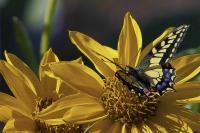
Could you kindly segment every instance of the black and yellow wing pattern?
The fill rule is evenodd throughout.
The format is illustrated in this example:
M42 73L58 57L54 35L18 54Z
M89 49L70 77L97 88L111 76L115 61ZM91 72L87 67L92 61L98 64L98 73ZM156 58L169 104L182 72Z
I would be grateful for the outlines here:
M188 28L189 28L189 25L182 25L177 28L176 28L159 42L155 47L151 49L151 50L147 55L142 61L140 66L143 65L147 65L146 68L149 67L155 66L169 62L169 60L173 57L176 52L179 45L182 41Z
M159 42L147 55L141 62L137 69L141 69L140 68L144 71L145 74L149 76L151 81L151 85L155 90L159 92L160 95L164 94L167 91L172 91L174 90L173 87L176 76L175 69L170 65L169 60L173 57L176 52L179 45L182 41L188 28L189 28L189 25L182 25L177 28L176 28Z
M157 68L143 72L150 77L151 87L161 95L162 95L166 92L173 91L175 91L173 87L175 81L176 75L175 70L171 65L170 63L167 63L160 65L161 66Z

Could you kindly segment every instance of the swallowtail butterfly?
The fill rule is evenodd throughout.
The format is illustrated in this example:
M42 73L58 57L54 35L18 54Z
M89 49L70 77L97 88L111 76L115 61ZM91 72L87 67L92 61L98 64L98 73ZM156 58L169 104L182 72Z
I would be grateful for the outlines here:
M179 45L182 41L188 28L189 28L189 25L181 25L173 30L172 32L167 35L151 49L149 53L143 58L139 65L135 68L128 66L123 67L120 65L112 61L105 57L108 60L113 63L121 69L117 71L116 70L115 76L120 80L124 83L123 84L127 85L130 91L133 91L140 95L144 95L148 96L151 92L158 92L159 95L163 95L165 92L170 91L175 91L174 88L173 88L176 76L175 70L171 65L169 62L170 60L175 54Z

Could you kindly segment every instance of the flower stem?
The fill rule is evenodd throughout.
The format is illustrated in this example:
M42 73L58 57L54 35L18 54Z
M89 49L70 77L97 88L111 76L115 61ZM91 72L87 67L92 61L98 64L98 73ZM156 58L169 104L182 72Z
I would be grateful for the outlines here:
M57 0L48 0L47 10L46 10L44 18L44 26L43 31L41 36L40 51L40 53L41 57L44 53L48 49L50 44L49 41L50 41L51 29L53 18L56 7L56 4Z

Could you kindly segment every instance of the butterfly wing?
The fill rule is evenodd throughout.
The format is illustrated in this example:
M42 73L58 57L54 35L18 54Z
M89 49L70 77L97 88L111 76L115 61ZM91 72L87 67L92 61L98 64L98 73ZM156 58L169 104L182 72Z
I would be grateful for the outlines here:
M157 91L158 91L160 95L162 95L167 91L171 91L175 90L173 88L175 77L176 79L175 69L168 63L171 58L173 57L176 52L179 45L183 39L187 30L190 27L187 25L182 25L177 28L158 43L147 55L144 59L139 66L138 69L142 70L147 76L149 76L151 82L151 86Z
M175 70L171 65L170 63L165 63L167 64L163 64L159 67L158 68L146 71L145 72L146 75L150 77L151 87L157 91L161 95L163 95L165 92L170 91L176 91L173 88L175 81L176 75Z
M181 25L169 34L164 38L153 48L152 49L144 58L141 62L139 66L137 67L140 69L144 69L150 67L155 66L169 62L169 61L175 54L179 45L182 41L188 28L189 28L189 25Z

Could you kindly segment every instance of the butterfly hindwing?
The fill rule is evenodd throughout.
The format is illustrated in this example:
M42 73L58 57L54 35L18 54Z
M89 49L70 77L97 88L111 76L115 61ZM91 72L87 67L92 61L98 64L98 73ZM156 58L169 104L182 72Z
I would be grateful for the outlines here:
M155 91L159 92L160 95L162 95L167 91L174 91L173 87L176 76L175 70L169 63L165 63L167 64L161 65L160 69L159 67L155 69L149 70L144 72L148 77L149 75L149 77L151 81L151 85L154 90L155 88Z

